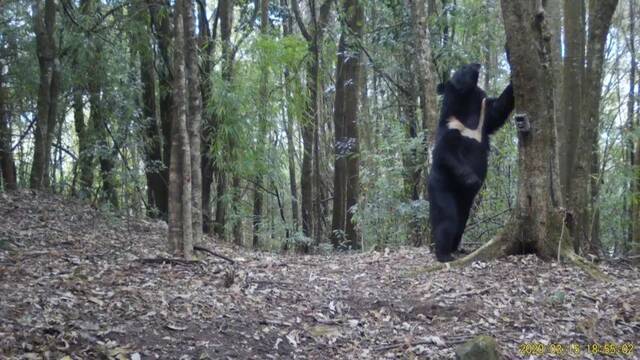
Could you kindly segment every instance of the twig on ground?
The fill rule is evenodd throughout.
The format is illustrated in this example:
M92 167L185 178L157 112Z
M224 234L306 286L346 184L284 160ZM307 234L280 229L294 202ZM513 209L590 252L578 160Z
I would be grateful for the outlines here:
M235 264L235 261L223 255L217 253L211 250L201 246L196 245L195 247L194 245L194 250L205 252L213 256L217 257L226 261L232 264Z
M191 265L202 264L202 262L198 260L188 260L173 258L166 258L161 257L157 258L143 258L139 260L144 264L162 264L166 263L168 264Z

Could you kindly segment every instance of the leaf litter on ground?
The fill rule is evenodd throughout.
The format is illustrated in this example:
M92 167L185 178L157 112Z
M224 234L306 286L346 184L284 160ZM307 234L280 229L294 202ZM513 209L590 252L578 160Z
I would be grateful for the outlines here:
M254 358L339 359L401 358L454 359L454 347L478 335L492 335L505 358L529 358L519 352L524 344L581 344L585 357L587 344L631 344L636 347L631 355L617 354L614 358L640 358L640 276L637 268L622 262L599 265L613 280L607 283L596 282L578 269L528 256L520 256L432 273L419 272L435 260L426 248L401 248L350 254L312 255L288 255L253 252L208 239L204 246L234 260L235 264L204 254L195 262L163 261L147 262L143 259L172 259L166 251L166 224L156 220L118 216L92 208L79 201L28 191L0 195L0 358L17 359L195 359ZM548 353L537 358L557 358Z

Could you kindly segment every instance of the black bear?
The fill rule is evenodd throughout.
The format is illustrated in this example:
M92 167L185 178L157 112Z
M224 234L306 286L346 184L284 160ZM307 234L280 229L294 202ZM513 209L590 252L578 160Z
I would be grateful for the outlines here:
M481 64L468 64L457 70L448 82L438 85L438 93L443 95L442 106L437 132L428 187L430 206L430 218L432 237L435 241L435 249L437 260L441 262L448 262L454 259L451 254L458 249L474 198L480 189L486 176L488 164L489 136L503 126L514 107L514 101L512 85L508 86L498 98L487 98L486 93L477 85Z

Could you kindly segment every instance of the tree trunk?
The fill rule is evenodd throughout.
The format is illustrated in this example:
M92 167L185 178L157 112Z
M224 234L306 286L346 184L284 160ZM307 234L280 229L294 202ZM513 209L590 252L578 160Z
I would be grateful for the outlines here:
M104 105L105 90L103 85L105 80L104 76L105 72L102 55L102 45L98 39L92 39L90 50L92 54L90 67L93 74L89 79L88 83L90 110L90 131L96 137L88 136L89 142L89 147L95 146L96 155L98 161L102 186L99 198L100 202L109 202L114 208L118 208L119 204L116 189L116 178L113 172L114 168L115 147L110 147L108 139L109 135L105 116L106 112ZM98 11L89 0L84 8L87 11Z
M583 236L584 240L581 244L583 250L596 255L600 255L602 250L597 231L599 227L599 216L597 200L599 191L600 180L599 167L599 118L605 45L612 18L619 0L589 0L589 16L587 49L583 99L584 118L580 134L578 149L578 169L585 169L586 173L579 172L575 173L578 183L574 188L578 198L575 209L583 209L586 215L577 217L577 233Z
M147 188L148 216L164 217L160 210L167 202L168 193L163 175L162 148L162 138L158 122L158 113L156 103L156 76L153 49L150 36L151 28L150 17L145 8L144 1L139 0L136 5L138 25L143 29L136 33L134 40L140 60L140 79L142 87L141 113L145 139L144 147L145 173Z
M629 80L629 93L627 107L627 123L628 133L627 154L630 167L632 170L632 177L629 185L630 195L629 233L624 251L630 250L633 255L640 255L640 137L636 136L637 144L634 144L634 135L638 127L637 123L640 119L636 119L636 110L637 98L636 89L637 59L635 43L635 29L636 11L635 1L629 1L629 44L631 58Z
M293 233L297 232L299 227L297 179L296 174L296 153L294 139L294 127L293 96L290 85L292 78L288 69L285 69L284 76L286 101L283 115L285 118L285 129L287 141L288 167L291 202L291 212L293 229ZM287 20L283 22L283 36L291 36L293 25L291 15ZM289 8L286 0L281 0L281 4L282 8Z
M242 219L240 215L240 202L242 201L242 197L241 180L238 174L233 174L232 179L232 209L234 217L232 230L233 236L233 241L235 245L241 246L244 244L244 240L242 228Z
M420 196L422 163L420 162L421 156L421 146L416 144L416 140L419 132L417 114L418 103L417 86L415 76L417 64L414 64L414 56L411 50L413 43L412 41L411 46L406 46L403 56L404 70L402 77L402 85L406 92L402 92L399 96L400 120L404 127L406 132L407 142L411 144L411 148L406 149L403 155L404 175L405 199L409 204L413 204L419 200ZM415 246L420 246L422 242L423 237L421 229L422 225L419 220L418 216L412 212L411 214L412 218L409 225L410 237L410 242Z
M558 130L558 149L560 169L560 180L565 203L575 212L575 217L578 223L584 223L584 219L587 215L580 207L579 191L574 188L579 180L579 176L587 176L588 169L581 167L582 163L576 161L578 152L578 141L580 134L584 129L582 125L582 96L584 69L585 33L585 22L583 18L584 6L584 0L564 0L564 24L565 34L564 41L565 55L562 84L564 97L562 99L563 116L559 117ZM574 250L579 252L580 244L586 241L586 233L573 233Z
M192 243L196 245L201 243L203 231L202 200L201 143L202 111L202 104L198 55L198 46L196 41L195 20L195 11L194 0L182 0L184 7L184 23L185 57L186 78L188 106L187 109L187 123L189 139L191 182L192 230L193 238Z
M162 0L147 0L151 22L156 37L161 60L158 69L159 97L160 97L159 110L162 141L162 170L160 174L162 178L162 191L167 195L159 199L157 204L159 212L162 217L166 217L168 213L168 199L169 169L171 161L172 131L173 114L171 112L173 108L173 97L172 88L173 84L172 61L172 41L173 31L171 23L171 18L165 11L170 11L170 7Z
M36 115L37 119L34 135L35 140L33 162L30 177L30 187L34 189L48 188L50 184L49 175L49 167L51 155L50 151L56 124L58 94L60 85L60 72L55 39L56 4L54 0L45 0L44 7L41 0L37 0L32 7L40 76Z
M12 150L12 141L10 121L9 94L8 87L5 86L4 74L6 69L0 61L0 171L2 174L2 188L6 190L17 190L16 170Z
M429 148L436 129L438 118L437 110L438 106L436 92L436 74L431 53L431 37L428 26L428 18L425 0L409 0L415 46L415 53L416 69L418 88L418 94L420 102L422 133L422 147L418 153L418 160L421 164L422 178L425 184L428 177ZM414 245L419 246L425 244L430 244L430 239L425 237L430 231L420 233L420 238L414 241ZM424 199L428 199L427 186L423 186Z
M364 15L362 6L358 0L345 0L343 4L343 12L347 15L346 26L341 34L338 51L338 58L336 68L336 93L334 109L335 135L335 155L334 208L332 228L332 241L335 248L346 248L359 249L361 246L353 219L353 211L358 202L359 192L359 160L358 115L360 76L361 65L359 43L362 39L364 20ZM344 239L340 238L340 234L344 234Z
M265 144L267 133L267 120L269 102L268 83L268 68L266 63L266 59L262 59L260 83L259 88L259 103L260 109L258 117L258 135L256 139L257 143L257 152L258 159L265 156L266 149ZM263 180L262 172L267 170L260 166L257 166L257 173L255 178L253 206L253 238L252 244L253 248L258 248L260 243L260 229L262 221L263 203ZM269 0L260 0L260 31L262 37L267 37L269 29ZM264 160L259 160L259 164L265 164Z
M214 152L214 144L217 132L217 122L213 111L203 111L203 145L201 161L202 175L202 201L203 231L208 234L213 228L214 220L211 203L211 193L214 177L215 161ZM213 68L213 58L214 40L209 27L206 10L206 2L199 2L199 33L198 31L200 50L203 57L200 76L201 80L201 96L203 105L206 109L206 102L212 97L212 89L211 76ZM216 10L216 21L213 28L217 27L217 21L219 13Z
M306 104L305 118L302 123L303 157L302 161L300 185L301 189L301 209L303 233L306 237L314 238L317 243L321 237L320 198L321 192L319 188L320 181L319 166L320 159L319 144L315 143L319 136L319 128L320 124L322 91L320 73L320 66L324 33L329 17L331 6L334 0L325 0L320 7L319 16L316 17L315 1L310 1L311 12L310 31L304 24L297 0L292 0L291 5L299 28L307 41L308 51L312 60L307 63L307 80L308 98Z
M187 81L185 73L185 38L184 29L185 7L184 0L176 0L174 12L174 27L175 33L173 55L173 72L174 76L173 91L174 117L172 133L170 174L169 181L169 241L170 251L185 258L191 259L193 250L192 195L191 151L187 124L188 110L186 102L187 94Z
M222 79L229 85L233 80L233 51L231 41L231 36L233 24L233 16L234 0L220 0L218 7L218 11L220 20L220 25L222 48ZM227 221L228 191L228 176L225 169L219 166L213 170L218 176L217 182L216 201L216 215L214 227L214 231L222 240L226 239L225 229ZM228 147L231 153L231 146Z

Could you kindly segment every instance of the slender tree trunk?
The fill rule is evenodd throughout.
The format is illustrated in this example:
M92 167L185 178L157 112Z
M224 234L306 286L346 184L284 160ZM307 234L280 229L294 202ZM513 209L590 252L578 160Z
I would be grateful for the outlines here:
M635 34L636 30L635 24L636 18L636 0L631 0L629 3L629 45L631 60L629 78L629 93L627 105L627 123L628 133L627 154L630 167L632 170L632 177L629 186L630 194L630 205L628 237L624 249L625 252L629 250L635 255L640 255L640 137L636 136L637 142L636 148L634 153L634 139L633 135L637 129L637 116L636 111L637 97L636 90L637 58L635 42L636 38Z
M266 152L265 143L267 135L267 118L269 102L268 83L269 78L268 73L268 69L265 58L261 67L261 75L259 89L259 99L260 108L258 118L258 123L257 150L258 157L264 157ZM259 167L255 178L253 206L253 238L252 244L253 248L258 248L260 243L260 230L262 221L263 203L263 180L262 171L267 170ZM267 37L269 30L269 0L260 0L261 7L260 12L260 32L263 37ZM263 164L264 160L259 162Z
M239 175L234 173L232 177L232 207L234 218L232 230L233 236L233 243L241 247L244 243L243 228L242 218L240 216L240 204L242 200L242 191L241 187L242 183ZM232 147L235 147L236 145L232 143Z
M49 167L51 156L51 147L56 124L58 94L60 85L60 72L55 41L56 0L45 0L44 5L41 0L37 0L32 7L40 76L36 115L37 119L34 135L35 140L33 162L30 177L30 187L36 189L48 188L50 184L49 175Z
M420 160L421 146L415 143L419 132L417 114L418 105L417 86L415 76L417 64L414 64L413 55L410 47L413 46L413 41L411 46L407 46L403 56L404 70L401 81L406 92L402 92L399 97L400 116L400 120L404 127L406 132L407 142L411 144L411 148L405 150L403 155L404 175L405 200L411 204L417 202L420 198L421 176L421 165ZM418 215L412 213L412 219L409 224L410 238L411 243L416 246L420 246L422 242L423 236L421 230L422 225L418 220Z
M581 128L578 150L578 169L587 169L584 175L580 172L574 175L578 178L578 185L574 188L579 197L576 205L581 209L585 209L586 216L578 217L577 234L586 234L585 241L581 245L584 250L600 256L602 249L597 232L599 216L597 200L599 191L600 180L599 167L599 118L605 45L612 18L619 0L589 0L589 13L588 36L583 98L584 122Z
M286 134L287 142L288 167L291 202L291 211L293 230L294 234L298 231L299 221L298 196L296 170L296 152L294 140L294 128L293 95L291 89L291 82L293 78L290 74L289 69L285 69L284 73L285 91L286 100L285 107L283 114L285 122L284 126ZM283 36L291 36L293 26L292 17L290 16L283 23ZM281 7L288 9L289 7L287 0L281 0Z
M177 255L190 259L193 251L192 188L191 153L187 121L189 109L186 103L187 95L187 83L185 67L185 35L184 31L185 7L184 0L176 0L174 12L174 28L175 32L173 65L174 83L173 90L174 118L172 136L169 193L169 242L170 250Z
M171 89L173 85L172 60L172 43L173 31L171 21L171 17L165 12L170 10L169 5L162 0L146 0L148 5L151 22L157 41L160 59L161 59L158 69L160 127L162 139L162 169L161 173L163 187L161 191L167 195L158 199L157 206L162 217L166 217L168 213L168 199L169 170L171 161L172 127L173 114L171 112L173 108L173 94Z
M428 198L426 182L428 175L429 148L436 129L438 116L437 111L438 107L436 93L436 74L431 53L431 37L428 26L428 18L425 0L409 0L413 30L414 32L416 69L418 88L418 95L420 102L422 133L422 147L418 153L418 161L422 164L419 170L423 172L422 179L424 182L423 187L424 199ZM431 232L427 231L419 235L419 238L414 241L414 245L419 246L423 244L430 244L430 239L425 237Z
M299 27L306 40L309 53L312 60L307 63L307 86L309 97L306 104L305 118L302 123L303 154L300 185L301 189L301 215L303 234L319 243L321 236L320 178L319 169L320 156L319 145L315 143L319 136L319 129L320 123L322 90L321 92L320 66L324 33L329 17L331 6L334 0L325 0L320 7L319 16L316 17L315 1L310 1L311 12L310 31L304 24L297 0L290 3Z
M213 229L214 217L211 204L211 193L214 177L215 161L214 152L214 144L217 132L217 124L214 112L210 111L203 111L203 140L201 165L202 169L202 201L203 231L208 233ZM208 22L206 8L206 2L199 2L199 31L198 33L201 53L203 57L201 69L201 95L204 108L212 95L212 88L211 77L213 66L213 58L214 40ZM217 21L219 13L216 10L216 21L214 25L214 30L217 25Z
M195 22L195 11L194 0L182 0L184 7L184 25L185 59L187 94L188 103L187 112L187 124L189 140L191 181L192 233L193 237L192 244L198 244L202 242L203 228L202 203L201 135L202 121L202 104L198 55L198 47L196 39Z
M4 189L9 190L17 190L16 170L12 150L11 151L12 143L11 128L10 124L9 93L8 87L6 87L4 78L5 70L4 64L0 62L0 171L2 174L2 184Z
M357 249L361 247L356 227L353 221L353 211L358 202L359 192L359 153L358 118L360 74L361 67L360 58L361 52L357 45L362 38L364 19L362 4L357 0L344 0L343 5L343 12L346 16L346 25L340 37L336 70L336 93L334 109L335 135L335 153L334 206L332 229L332 240L334 247L339 248L343 247ZM340 239L340 234L344 234L344 239Z
M561 184L565 202L571 210L575 212L575 217L578 223L584 223L588 215L581 206L579 197L582 195L576 187L580 176L587 176L588 168L583 168L582 162L577 162L578 146L578 140L582 131L584 131L582 117L582 91L583 87L585 40L585 23L583 18L584 6L584 0L565 0L564 5L565 53L566 53L563 70L563 92L564 96L562 102L563 116L559 118L558 129L558 150L560 165L560 172ZM580 233L580 226L573 235L575 251L579 251L580 244L586 241L587 232Z
M222 46L222 78L228 85L233 81L233 57L231 40L231 36L233 24L233 16L234 0L220 0L218 7L220 22L220 31ZM227 221L228 191L228 176L226 170L219 166L213 170L218 175L216 197L216 215L214 227L214 232L222 239L226 239L225 229ZM232 181L232 186L235 185L236 181ZM230 154L233 151L229 145Z
M105 74L104 61L102 57L102 45L98 39L92 39L91 48L92 55L91 60L91 71L93 74L89 79L88 84L89 92L90 114L89 122L95 136L95 138L89 136L90 146L95 146L102 184L102 188L99 197L100 201L108 202L115 208L119 208L119 203L116 190L117 188L115 175L113 171L115 166L114 162L115 150L109 144L109 137L106 118L106 110L104 106L105 90L103 85L105 80L103 74ZM88 11L96 11L98 10L91 1L87 1L85 9Z
M73 105L74 109L74 122L78 143L79 157L78 161L79 177L79 196L82 198L90 198L93 184L94 159L93 138L94 130L90 124L85 122L84 106L83 91L79 86L74 89Z
M134 41L140 60L140 79L142 87L141 112L145 138L144 150L145 172L147 187L147 200L149 209L148 216L162 216L161 207L168 202L167 198L168 192L163 174L162 149L162 138L158 121L158 112L156 104L157 81L155 69L153 49L150 36L151 26L149 13L145 11L146 4L141 0L137 1L136 6L138 25L143 29L135 33Z

